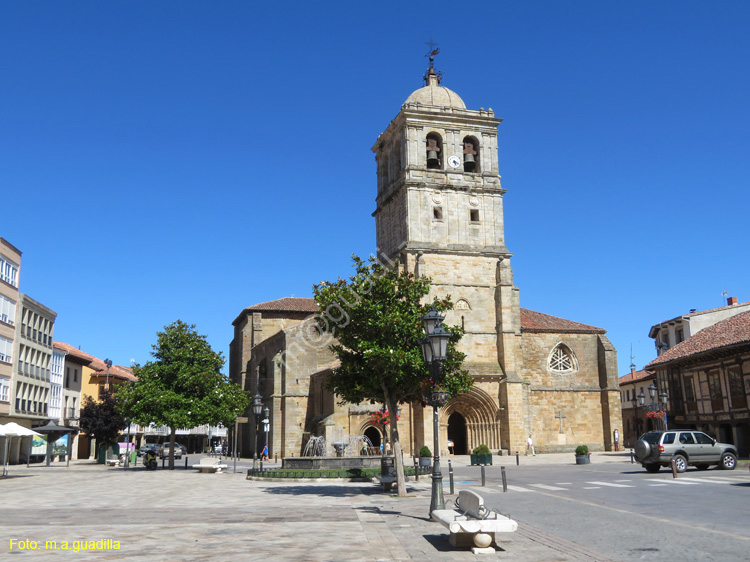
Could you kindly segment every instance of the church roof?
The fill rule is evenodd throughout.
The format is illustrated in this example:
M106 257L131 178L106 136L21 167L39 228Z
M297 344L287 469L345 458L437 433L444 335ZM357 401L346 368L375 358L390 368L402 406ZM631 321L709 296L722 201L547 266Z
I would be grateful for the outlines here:
M421 105L466 109L465 104L458 94L447 88L439 85L441 80L440 73L436 72L433 66L433 56L430 59L430 67L425 76L425 80L427 85L413 92L407 99L405 104L413 103L417 103Z
M527 309L521 308L520 311L522 331L540 333L556 333L560 332L567 333L598 333L603 334L607 332L604 329L545 314Z
M425 105L443 107L450 107L462 109L466 109L465 104L458 94L445 87L431 84L414 91L408 98L405 103L418 103L421 105Z
M286 297L253 305L245 309L245 311L258 312L263 311L286 312L305 312L314 313L318 311L318 307L313 298Z
M619 377L619 385L621 386L626 384L630 384L642 381L651 379L655 377L654 372L650 373L644 370L637 371L633 368L628 374Z
M750 311L726 319L704 329L663 353L658 357L646 365L645 369L650 369L712 351L717 351L743 344L750 344Z

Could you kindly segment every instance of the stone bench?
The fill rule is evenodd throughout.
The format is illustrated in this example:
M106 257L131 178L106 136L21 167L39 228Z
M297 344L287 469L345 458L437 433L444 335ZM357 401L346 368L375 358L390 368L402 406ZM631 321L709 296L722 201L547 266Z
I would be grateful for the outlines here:
M432 519L440 523L450 530L450 545L455 546L473 546L471 550L474 554L487 553L494 553L495 549L491 545L495 544L495 534L501 532L514 532L519 527L515 521L495 511L485 507L483 498L478 494L472 491L460 491L456 504L456 509L435 510L431 514Z
M195 465L191 466L201 472L213 473L220 472L228 467L226 464L221 464L221 460L214 458L201 458L199 464Z

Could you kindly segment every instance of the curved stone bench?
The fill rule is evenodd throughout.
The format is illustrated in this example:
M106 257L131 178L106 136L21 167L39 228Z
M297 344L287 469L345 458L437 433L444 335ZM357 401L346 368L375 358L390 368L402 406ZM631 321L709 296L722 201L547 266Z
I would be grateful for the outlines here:
M201 458L200 462L196 465L192 465L192 468L200 470L199 472L215 473L227 468L227 464L221 464L221 460L214 458Z
M452 546L473 546L471 550L474 554L487 553L494 553L495 549L491 545L496 544L495 534L499 532L515 532L518 527L517 522L495 511L485 507L483 498L478 494L472 491L460 491L455 509L436 510L431 513L432 519L440 523L449 529L450 533L449 541Z

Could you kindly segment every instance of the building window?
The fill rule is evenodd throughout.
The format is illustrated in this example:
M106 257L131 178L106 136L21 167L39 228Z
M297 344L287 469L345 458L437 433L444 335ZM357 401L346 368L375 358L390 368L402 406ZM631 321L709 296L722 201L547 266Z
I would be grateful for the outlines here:
M688 376L690 377L685 377L684 382L686 404L686 408L689 413L697 413L698 410L697 403L695 396L694 385L694 381L692 376Z
M0 321L10 325L14 325L15 319L16 307L16 303L3 295L0 295Z
M473 223L479 223L480 221L479 210L475 209L470 209L470 221Z
M74 369L74 376L73 381L74 383L77 382L77 369Z
M12 364L12 359L13 341L4 337L0 336L0 361L7 363Z
M712 411L714 412L724 410L720 379L718 371L715 371L708 374L708 380Z
M18 287L18 265L1 255L0 256L0 279L15 287Z
M575 358L570 348L563 344L558 344L551 352L548 359L548 370L554 374L572 374L576 369L576 365Z
M442 207L438 206L437 206L433 208L433 220L440 221L443 219Z
M731 403L733 408L747 408L747 400L739 367L735 367L728 368L728 378Z
M9 402L10 379L4 377L0 377L0 401L5 402Z
M684 342L684 334L683 329L679 329L677 330L676 331L676 342L677 344L682 342L683 340Z

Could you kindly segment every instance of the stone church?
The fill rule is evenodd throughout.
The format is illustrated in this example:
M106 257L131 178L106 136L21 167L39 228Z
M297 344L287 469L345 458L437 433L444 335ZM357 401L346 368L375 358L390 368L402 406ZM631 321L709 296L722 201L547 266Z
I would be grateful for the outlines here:
M458 94L443 86L431 60L422 88L413 92L372 147L377 165L376 229L378 258L418 275L432 278L434 295L451 295L456 308L447 314L446 323L462 326L466 333L459 347L467 356L463 367L474 376L472 390L449 401L439 411L441 453L445 454L450 440L454 454L466 454L481 443L502 454L524 451L527 436L532 435L538 452L572 451L577 445L587 444L591 450L611 450L614 429L622 430L616 351L601 328L521 308L504 232L503 195L498 166L498 127L501 122L492 109L468 110ZM268 445L271 456L299 456L312 436L325 436L328 443L365 434L376 447L381 444L383 427L373 423L371 414L382 407L378 404L341 405L325 388L325 377L337 363L312 320L318 309L311 298L283 298L245 308L234 321L234 338L230 346L230 377L254 395L260 394L269 413ZM403 405L398 425L405 453L416 453L422 445L433 446L432 409L417 403ZM248 422L237 425L240 453L251 456L255 447L256 425L251 411L247 413ZM258 449L263 447L266 433L257 435Z

